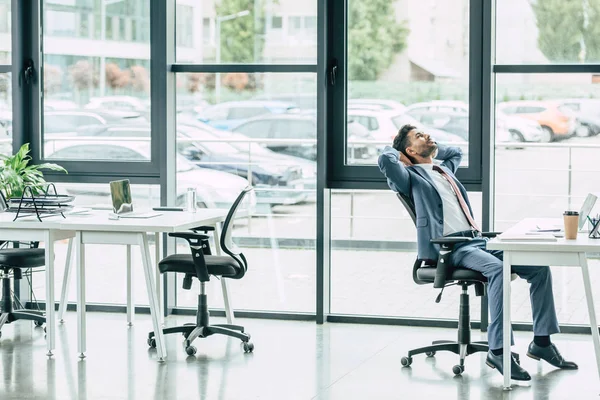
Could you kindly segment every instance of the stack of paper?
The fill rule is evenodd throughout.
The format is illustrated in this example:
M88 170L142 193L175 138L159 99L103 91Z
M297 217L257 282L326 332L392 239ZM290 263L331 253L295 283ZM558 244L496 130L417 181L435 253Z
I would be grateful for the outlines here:
M497 238L503 241L518 241L541 242L553 242L558 241L556 237L550 233L532 233L534 232L526 233L507 233L500 234Z

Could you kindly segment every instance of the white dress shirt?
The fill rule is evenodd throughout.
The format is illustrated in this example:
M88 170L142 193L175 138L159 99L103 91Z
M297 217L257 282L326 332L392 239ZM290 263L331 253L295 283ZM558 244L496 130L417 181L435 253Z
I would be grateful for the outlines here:
M472 229L461 207L457 197L450 183L438 172L433 170L433 164L415 164L415 165L424 169L432 179L441 198L443 206L444 226L443 234L446 235L453 233ZM437 160L433 161L438 165L442 163Z

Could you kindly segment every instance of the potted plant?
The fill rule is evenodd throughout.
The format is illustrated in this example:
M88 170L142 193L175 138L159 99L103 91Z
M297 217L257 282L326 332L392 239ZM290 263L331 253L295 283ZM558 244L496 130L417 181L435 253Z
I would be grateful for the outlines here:
M45 169L50 170L67 172L62 166L51 163L47 163L36 165L29 164L32 159L29 154L30 150L28 143L25 143L16 154L10 156L0 155L0 187L4 192L7 199L16 198L20 198L23 194L23 192L28 185L31 188L34 196L44 192L47 183L44 178L41 170Z

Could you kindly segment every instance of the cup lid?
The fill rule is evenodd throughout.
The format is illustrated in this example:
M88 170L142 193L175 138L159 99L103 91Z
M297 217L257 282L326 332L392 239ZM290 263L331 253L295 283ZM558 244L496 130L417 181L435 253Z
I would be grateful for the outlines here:
M579 212L577 211L565 211L563 215L570 216L578 216L579 214Z

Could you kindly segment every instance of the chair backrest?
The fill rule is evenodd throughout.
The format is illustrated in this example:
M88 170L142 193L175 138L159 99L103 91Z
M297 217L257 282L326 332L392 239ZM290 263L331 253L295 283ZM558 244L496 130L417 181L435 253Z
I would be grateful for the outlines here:
M247 263L245 258L236 244L233 242L232 237L233 226L239 207L248 193L254 190L253 186L249 186L242 190L234 202L229 211L224 222L220 242L221 249L227 254L236 260L245 271L247 270Z
M406 210L409 214L416 227L416 213L414 204L411 198L401 193L396 193L398 198L404 206ZM418 272L417 274L418 269L422 267L424 262L417 258L413 266L412 276L415 283L420 284L426 284L432 282L425 282L418 278Z

